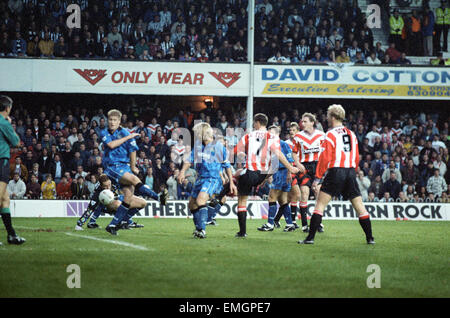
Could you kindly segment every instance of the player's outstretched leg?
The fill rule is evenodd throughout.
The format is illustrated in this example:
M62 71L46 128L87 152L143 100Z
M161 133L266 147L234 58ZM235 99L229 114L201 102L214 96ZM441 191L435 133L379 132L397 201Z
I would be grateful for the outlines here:
M117 209L115 214L112 220L108 226L106 227L106 231L110 233L112 235L117 235L117 232L119 224L129 211L130 206L126 202L122 202Z
M92 229L100 228L96 222L98 218L101 214L103 209L101 205L98 205L98 206L94 212L92 214L90 218L88 223L87 228Z
M273 231L274 227L274 222L275 216L277 209L277 203L275 202L269 202L268 221L268 222L264 224L260 227L257 229L260 231Z

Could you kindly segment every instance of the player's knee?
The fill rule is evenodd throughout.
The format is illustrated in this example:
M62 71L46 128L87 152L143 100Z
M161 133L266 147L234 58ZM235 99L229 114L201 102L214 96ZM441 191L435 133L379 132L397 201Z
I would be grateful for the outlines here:
M145 208L146 204L147 204L146 200L145 200L141 198L137 198L136 201L136 207L140 209Z
M110 210L116 211L121 204L122 203L118 200L115 200L113 201L106 207Z

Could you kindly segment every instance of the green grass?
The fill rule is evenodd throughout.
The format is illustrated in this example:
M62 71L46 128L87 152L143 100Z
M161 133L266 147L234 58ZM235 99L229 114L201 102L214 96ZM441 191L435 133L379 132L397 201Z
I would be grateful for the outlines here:
M295 242L306 235L300 232L284 233L280 228L272 232L259 232L255 229L262 224L262 220L248 220L248 238L238 239L233 237L237 229L237 220L218 220L219 226L207 228L208 238L204 240L192 239L193 224L191 219L140 219L146 228L119 232L118 237L113 237L103 229L110 219L104 217L99 220L102 229L77 232L73 230L75 219L61 218L17 218L13 219L17 232L28 240L23 246L7 246L5 229L0 228L0 240L3 244L0 248L0 297L229 297L450 297L450 224L445 222L391 221L372 221L376 245L372 246L365 244L364 235L357 221L337 221L325 220L325 233L317 233L315 245L300 246ZM378 264L381 268L381 289L367 289L366 282L369 275L366 271L368 264ZM78 264L81 269L81 289L69 289L66 285L68 274L65 268L70 264ZM67 236L66 232L129 243L149 248L145 251L79 237Z

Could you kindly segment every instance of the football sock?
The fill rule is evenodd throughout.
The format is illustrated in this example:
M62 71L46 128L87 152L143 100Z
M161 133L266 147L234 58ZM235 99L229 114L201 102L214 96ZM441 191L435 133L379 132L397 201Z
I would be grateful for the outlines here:
M200 225L199 227L199 222L200 216L198 212L198 208L191 210L191 213L193 217L193 221L196 228L196 230L201 230Z
M304 240L314 240L315 235L322 221L322 213L316 210L313 213L313 214L310 221L310 226L309 233L306 239Z
M215 218L217 214L217 212L218 214L220 210L222 206L222 205L221 203L218 203L215 207L213 218Z
M277 203L275 202L269 202L268 220L268 223L272 225L274 225L274 220L277 209Z
M297 214L297 202L290 202L290 206L291 212L292 221L295 222Z
M11 236L16 236L16 233L12 225L11 216L9 207L7 208L2 208L1 210L1 214L2 220L6 229L7 233Z
M278 209L278 211L274 219L274 222L279 222L281 218L282 214L283 216L283 212L280 206Z
M118 208L109 226L117 226L122 220L125 217L129 210L129 204L122 202L122 203Z
M103 208L102 209L101 205L98 205L96 209L92 214L89 221L89 224L93 224L96 223L97 218L99 217L102 212Z
M240 230L240 234L246 234L246 224L247 212L246 207L244 207L238 206L238 214L237 212L239 226Z
M155 200L158 200L159 198L158 194L156 192L152 191L148 185L144 185L143 183L138 183L135 188L136 191L141 195L150 197Z
M123 219L122 221L124 221L128 223L128 224L132 224L134 222L130 219L140 210L137 208L131 208L133 209L129 209L127 213Z
M307 226L307 202L300 202L300 210L302 226Z
M290 208L289 204L285 203L287 204L282 205L280 208L283 212L284 217L287 224L290 225L292 224L292 217Z
M208 216L208 207L205 205L203 205L198 208L199 220L199 230L201 230L205 231L206 229L206 224Z
M367 239L372 239L372 230L371 225L370 216L367 211L359 216L359 222L365 234Z

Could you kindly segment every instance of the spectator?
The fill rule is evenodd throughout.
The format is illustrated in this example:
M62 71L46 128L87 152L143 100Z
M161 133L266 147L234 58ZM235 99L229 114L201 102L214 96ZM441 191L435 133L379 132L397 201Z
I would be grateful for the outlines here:
M404 26L404 22L403 18L399 15L399 11L398 9L394 9L393 15L391 15L389 20L390 28L390 36L389 40L390 44L394 43L396 48L397 46L401 51L403 47L402 36L401 38L403 28ZM392 55L391 58L392 60Z
M77 169L75 175L74 174L74 179L77 179L77 181L79 177L86 178L86 177L88 174L87 172L83 170L83 166L82 165L78 165L76 169Z
M390 174L393 173L396 175L396 180L400 183L402 182L402 178L401 174L400 169L395 166L395 163L392 159L389 163L389 168L385 169L382 175L382 179L383 183L387 182L390 177Z
M71 182L68 181L67 177L63 175L60 182L57 184L56 189L57 197L60 199L65 199L67 200L72 198L71 186Z
M371 183L369 179L370 178L365 177L363 171L359 171L358 174L357 182L359 189L361 193L362 199L363 201L367 201L368 197L368 190L370 187Z
M65 164L62 162L59 154L55 154L54 158L50 165L49 171L52 176L53 177L56 184L60 182L62 177L63 177L66 170Z
M89 191L84 181L84 179L81 175L76 178L76 182L72 182L71 186L72 198L74 199L85 200L89 198Z
M392 42L389 47L386 51L385 53L393 63L397 63L401 56L401 53L397 50L396 45L394 42Z
M350 63L350 57L348 56L346 51L341 49L340 54L336 59L336 63Z
M31 181L27 184L26 191L26 197L29 199L40 199L41 193L41 187L39 183L38 177L34 175L31 175Z
M401 185L397 179L397 175L395 171L390 171L389 178L386 182L383 183L383 188L382 192L384 193L388 192L391 198L395 200L397 199L399 194L401 190Z
M146 172L145 180L145 184L148 185L151 190L153 190L154 186L154 185L153 169L150 167L149 167Z
M447 185L445 180L441 175L440 177L440 173L439 169L434 169L434 174L428 180L427 184L426 189L428 193L432 193L435 197L441 197L443 192L447 190Z
M88 177L88 181L87 179L86 184L89 194L89 198L91 198L95 190L95 189L99 184L96 174L90 174Z
M448 34L450 23L450 10L447 6L447 0L441 0L441 6L436 9L435 32L435 43L436 51L442 51L446 52L448 47ZM441 35L443 35L443 44L441 47Z
M169 199L170 198L174 200L178 200L178 183L177 179L179 174L179 169L175 169L174 174L171 176L169 178L166 183L168 188L169 195Z
M178 185L178 192L177 196L179 200L187 200L191 194L192 190L192 184L187 180L189 179L184 179L182 183Z
M424 46L424 55L427 56L432 56L433 54L433 33L435 22L435 18L433 13L430 9L428 4L426 4L424 10L422 29L422 30L424 41L423 40Z
M27 49L27 45L26 41L22 38L20 32L15 32L15 38L16 39L12 40L11 45L12 49L10 55L11 55L15 57L23 57L28 55L26 55Z
M23 199L26 192L26 187L25 183L21 180L20 175L18 172L14 173L13 179L9 181L7 188L9 194L11 199Z
M381 198L381 197L383 194L383 185L380 174L375 177L375 179L371 184L368 190L369 194L371 192L373 192L377 198Z
M42 57L54 57L54 43L50 38L50 33L45 31L44 38L40 40L39 44L39 48Z
M10 178L13 178L14 174L18 173L20 178L23 180L27 181L28 179L28 170L24 164L22 162L22 158L18 156L15 158L15 162L14 164L10 164Z
M51 174L47 174L47 175L44 182L41 185L42 198L45 199L56 199L56 185L52 178Z
M377 64L381 64L381 62L377 57L375 52L373 51L371 52L369 57L367 57L367 64L372 64L370 65Z

